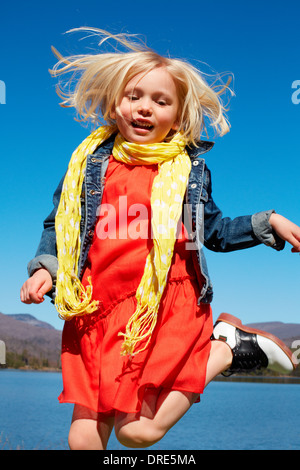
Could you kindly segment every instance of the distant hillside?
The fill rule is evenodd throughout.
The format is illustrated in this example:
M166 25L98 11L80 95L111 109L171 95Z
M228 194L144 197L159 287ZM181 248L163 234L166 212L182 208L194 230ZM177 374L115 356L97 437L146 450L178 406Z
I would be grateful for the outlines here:
M294 340L300 340L300 324L289 323L277 322L263 322L259 323L253 323L248 325L248 326L268 332L274 335L280 339L290 348L291 348Z
M0 313L0 340L4 341L6 345L7 357L7 365L14 367L20 367L26 365L37 368L44 367L54 367L56 368L60 366L61 332L49 324L39 320L28 314L6 314ZM283 340L288 347L292 348L292 344L294 340L300 340L300 324L294 324L279 322L264 322L250 324L249 326L269 332Z
M54 327L48 323L37 319L33 316L29 314L8 314L10 315L5 315L7 316L14 319L22 321L29 325L41 327L41 328L54 329Z
M52 326L45 322L37 320L35 317L27 314L21 314L7 315L0 313L0 339L4 341L6 345L7 361L7 365L19 367L25 365L37 368L44 367L54 367L56 368L60 366L61 331L57 330Z

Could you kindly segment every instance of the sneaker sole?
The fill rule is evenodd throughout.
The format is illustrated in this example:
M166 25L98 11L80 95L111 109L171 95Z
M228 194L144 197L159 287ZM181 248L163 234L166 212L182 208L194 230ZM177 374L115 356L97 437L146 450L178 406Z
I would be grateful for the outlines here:
M278 338L270 333L257 329L256 329L243 325L240 319L230 314L223 313L218 316L217 322L221 321L229 324L247 333L251 333L265 337L271 340L277 344L284 352L290 360L295 370L297 368L298 364L291 350Z

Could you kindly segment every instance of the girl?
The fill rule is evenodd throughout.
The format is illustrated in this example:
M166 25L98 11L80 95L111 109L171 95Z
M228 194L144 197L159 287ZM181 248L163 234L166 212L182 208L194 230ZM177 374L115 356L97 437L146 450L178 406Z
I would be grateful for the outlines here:
M284 239L291 243L295 252L300 252L300 228L272 210L234 219L224 218L212 199L210 175L202 155L211 149L212 143L200 140L206 118L220 136L229 131L219 91L210 88L197 70L183 61L162 57L146 47L130 42L126 37L109 35L130 51L63 58L55 51L60 60L52 73L82 72L75 89L67 94L60 90L64 106L74 106L83 119L97 121L101 113L107 125L96 129L73 153L67 172L54 195L54 209L44 223L44 230L36 256L28 265L30 276L21 289L21 301L41 303L46 292L53 296L58 313L65 321L62 343L63 390L58 400L75 404L69 438L70 449L105 449L113 426L120 443L130 447L147 447L161 439L199 397L208 383L223 370L228 373L265 367L287 372L296 367L291 352L278 340L267 333L246 329L236 317L224 314L218 319L214 331L211 312L212 288L201 244L215 251L229 251L255 246L262 242L278 250L283 249Z

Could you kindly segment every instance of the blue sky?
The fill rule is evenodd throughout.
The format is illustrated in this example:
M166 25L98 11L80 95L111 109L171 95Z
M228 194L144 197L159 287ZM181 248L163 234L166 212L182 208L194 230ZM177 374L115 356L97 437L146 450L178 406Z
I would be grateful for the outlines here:
M64 54L87 52L88 41L78 41L79 36L62 34L69 29L81 26L93 26L116 33L120 31L144 35L148 45L163 54L189 59L194 65L208 64L213 71L233 73L235 97L231 100L229 115L232 131L224 137L217 139L215 147L207 156L206 161L212 172L214 199L226 216L233 217L272 208L300 225L299 197L297 193L300 170L300 104L293 103L292 96L300 98L292 84L300 78L299 44L300 28L300 6L298 0L282 1L257 0L242 2L237 0L219 1L187 0L183 2L165 0L146 2L117 0L113 2L64 0L46 3L35 1L2 2L0 20L0 80L5 83L5 104L0 104L0 150L2 170L1 187L1 238L0 311L4 313L29 313L61 329L63 324L48 299L40 306L21 304L18 291L27 277L26 264L34 256L40 237L43 219L50 211L52 194L68 163L71 153L90 130L74 121L74 111L61 108L55 90L55 81L47 71L56 62L49 47L54 46ZM282 253L260 246L249 250L227 254L206 253L215 291L213 305L214 317L224 311L240 316L245 323L263 321L300 322L300 255L291 254L289 245Z

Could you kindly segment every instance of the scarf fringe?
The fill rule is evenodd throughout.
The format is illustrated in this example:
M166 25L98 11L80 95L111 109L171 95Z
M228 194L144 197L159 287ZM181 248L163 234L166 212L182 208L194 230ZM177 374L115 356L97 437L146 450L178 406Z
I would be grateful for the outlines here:
M95 300L92 300L92 294L93 290L91 278L89 275L88 280L88 284L85 288L79 279L76 275L71 273L69 281L70 281L70 285L69 290L73 294L69 301L64 297L62 302L58 295L55 300L55 305L58 312L59 317L64 320L68 321L72 319L75 316L73 315L80 316L93 313L99 308L99 301Z
M121 349L121 356L127 356L132 357L145 350L150 342L151 336L156 324L157 320L157 314L159 305L155 305L151 307L147 305L139 305L134 313L128 321L126 328L126 333L119 332L117 336L123 336L124 340ZM137 344L141 342L147 340L144 346L140 350L135 351Z

